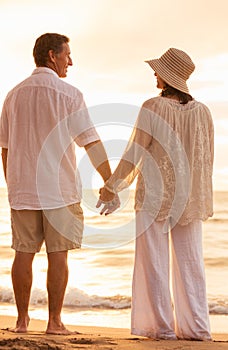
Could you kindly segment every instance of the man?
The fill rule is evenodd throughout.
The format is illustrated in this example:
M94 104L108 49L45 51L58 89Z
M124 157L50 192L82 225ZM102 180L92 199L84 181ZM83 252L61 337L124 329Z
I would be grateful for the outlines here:
M32 264L35 253L39 251L44 241L46 245L48 264L47 281L49 316L46 332L52 334L70 334L61 321L61 312L68 279L67 251L81 246L83 223L83 214L80 206L81 194L81 186L79 176L76 172L76 164L74 142L86 150L92 163L105 181L110 177L111 171L104 148L90 119L81 93L78 89L59 79L66 77L68 66L72 66L72 62L68 37L58 34L46 33L36 40L33 52L36 67L31 76L18 85L8 94L4 103L0 124L0 145L2 149L2 158L11 209L12 231L13 240L12 247L15 251L15 256L12 268L12 281L18 313L17 323L14 331L21 333L26 332L29 324L28 308L32 283Z

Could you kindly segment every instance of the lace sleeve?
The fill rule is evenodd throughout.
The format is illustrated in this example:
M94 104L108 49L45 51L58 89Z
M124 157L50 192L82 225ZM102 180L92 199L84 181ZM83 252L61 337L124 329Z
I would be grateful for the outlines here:
M143 108L142 108L137 119L135 126L126 148L121 159L119 164L111 177L107 182L107 187L115 192L119 192L125 188L131 185L137 175L138 175L143 157L152 141L151 129L150 125L149 112Z

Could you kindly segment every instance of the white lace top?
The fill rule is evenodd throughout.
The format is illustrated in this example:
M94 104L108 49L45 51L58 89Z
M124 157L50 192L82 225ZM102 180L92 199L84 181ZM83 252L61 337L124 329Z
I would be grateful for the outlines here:
M209 109L203 104L194 100L184 105L175 100L159 96L146 101L141 108L133 133L119 165L111 178L107 181L107 188L118 192L131 184L136 176L138 176L135 199L135 209L149 211L156 221L170 219L182 225L187 224L193 220L198 219L205 220L213 214L212 174L214 150L214 131L212 118Z

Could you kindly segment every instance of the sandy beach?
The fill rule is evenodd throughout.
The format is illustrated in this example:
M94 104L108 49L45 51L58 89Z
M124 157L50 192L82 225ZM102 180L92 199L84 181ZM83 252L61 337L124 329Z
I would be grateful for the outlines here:
M161 340L157 341L141 337L137 337L130 335L130 331L127 329L109 328L102 327L72 326L68 326L68 330L80 332L71 336L49 335L44 334L46 325L44 321L35 320L31 320L28 333L24 334L17 334L8 330L15 325L15 317L0 316L0 349L23 350L27 349L36 350L66 350L70 349L113 350L144 350L148 349L153 350L189 350L193 349L202 350L220 350L228 349L228 334L213 334L213 342L187 341L183 340L173 341Z

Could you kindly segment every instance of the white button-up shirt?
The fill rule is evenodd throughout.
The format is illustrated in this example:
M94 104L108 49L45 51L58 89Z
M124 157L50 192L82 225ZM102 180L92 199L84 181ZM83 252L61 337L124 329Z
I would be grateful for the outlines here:
M33 71L32 75L11 90L5 100L0 121L0 147L8 148L7 173L7 181L9 200L11 208L19 210L24 209L49 209L61 207L81 201L81 183L76 164L75 143L81 147L100 139L90 118L81 93L78 89L61 80L53 70L41 66Z

